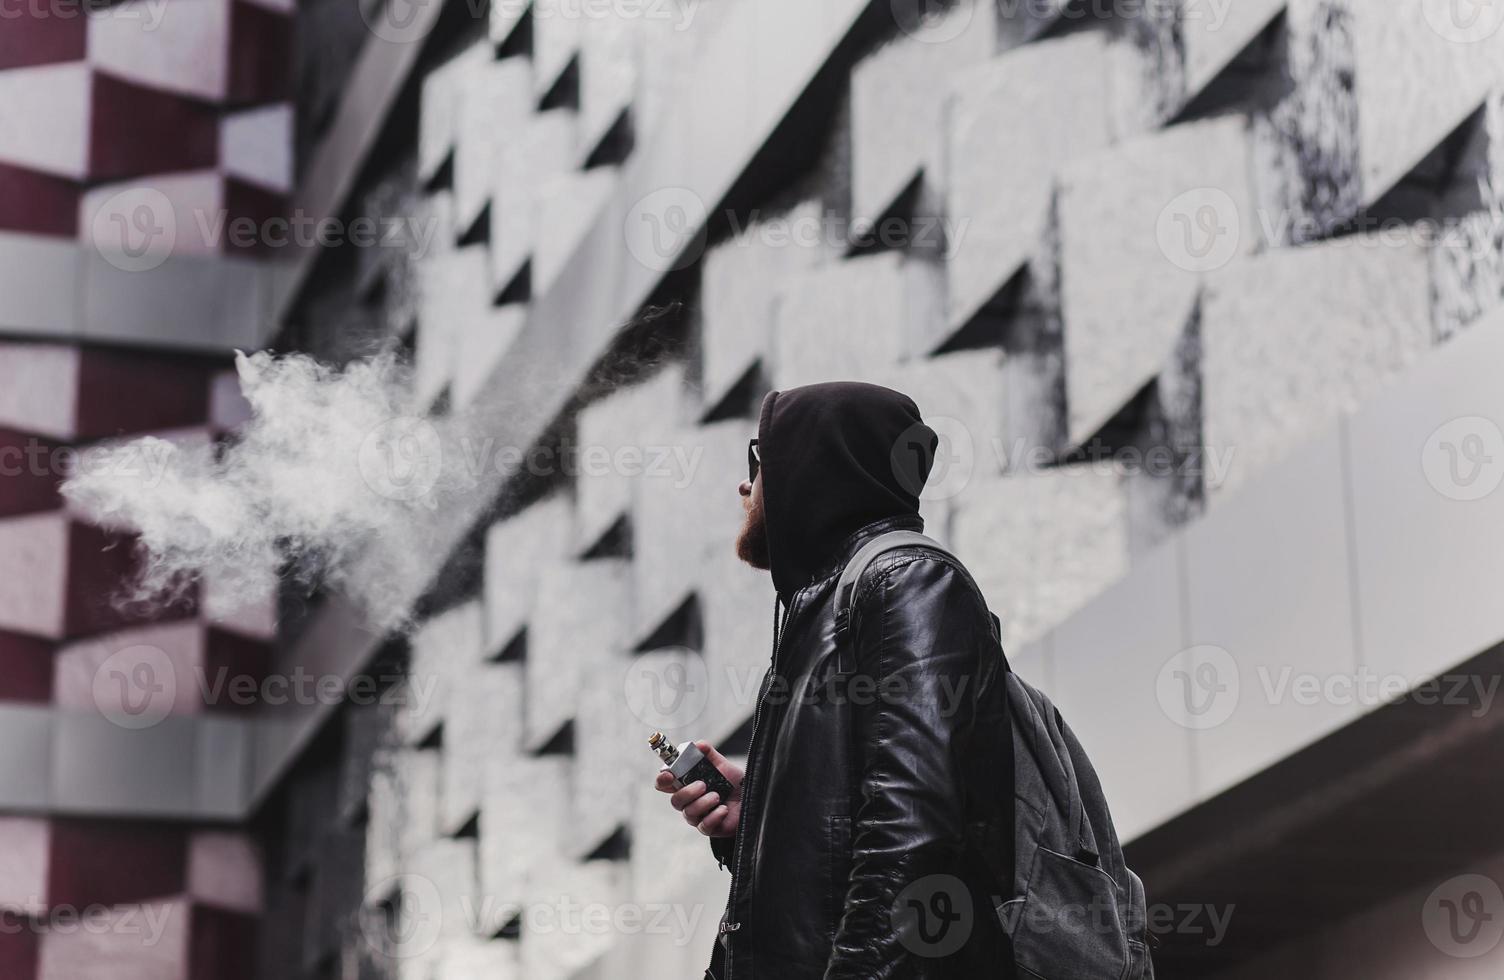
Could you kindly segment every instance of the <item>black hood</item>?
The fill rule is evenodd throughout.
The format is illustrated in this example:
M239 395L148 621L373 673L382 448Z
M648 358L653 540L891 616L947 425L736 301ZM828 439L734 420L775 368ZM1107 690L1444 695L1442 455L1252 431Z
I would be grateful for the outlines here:
M801 587L836 558L843 542L865 525L888 518L917 514L920 492L930 472L937 443L936 434L924 424L916 404L907 396L878 385L839 381L768 393L761 407L758 434L762 463L764 507L773 582L778 592L785 595Z

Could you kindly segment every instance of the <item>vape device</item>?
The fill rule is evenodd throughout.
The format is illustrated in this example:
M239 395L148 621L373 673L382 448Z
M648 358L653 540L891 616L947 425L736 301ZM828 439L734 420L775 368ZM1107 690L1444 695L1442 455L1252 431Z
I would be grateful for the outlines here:
M730 783L692 741L686 742L676 748L661 732L653 732L648 743L658 754L665 764L663 768L673 774L680 788L697 781L704 781L708 792L714 791L719 794L721 803L728 802L734 791Z

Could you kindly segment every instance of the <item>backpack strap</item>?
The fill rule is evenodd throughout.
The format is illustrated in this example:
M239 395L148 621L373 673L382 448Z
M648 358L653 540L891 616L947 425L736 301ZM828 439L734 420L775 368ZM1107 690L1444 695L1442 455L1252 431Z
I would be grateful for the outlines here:
M845 566L836 587L835 605L836 615L836 633L838 642L843 642L852 625L855 595L863 575L872 562L887 552L905 547L920 547L929 549L954 559L950 552L933 539L917 531L897 530L878 535L862 546Z
M861 547L844 568L836 586L835 603L835 638L839 651L838 669L843 673L855 672L855 655L848 637L855 625L855 598L865 572L873 562L887 552L908 547L919 547L936 553L949 559L962 569L963 574L986 606L985 600L971 575L957 557L937 541L919 532L910 530L895 530L876 536ZM1001 627L997 616L989 611L994 639L1001 639Z

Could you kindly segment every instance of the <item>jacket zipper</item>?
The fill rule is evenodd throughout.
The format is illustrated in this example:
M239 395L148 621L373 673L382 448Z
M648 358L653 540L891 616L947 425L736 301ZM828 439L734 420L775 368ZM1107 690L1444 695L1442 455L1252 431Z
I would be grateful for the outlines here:
M743 805L735 838L733 870L727 905L718 928L718 941L722 941L725 952L725 980L732 980L733 970L733 956L728 935L740 928L740 923L728 923L737 899L737 891L744 854L743 837L747 825L748 809L746 804L750 797L755 767L749 764L743 786ZM776 617L777 607L775 598L775 629L771 668L772 672L770 684L776 682L778 677L779 655L788 624L805 590L799 590L791 599L780 628ZM754 745L765 701L765 694L755 707L752 729L749 739L749 748Z

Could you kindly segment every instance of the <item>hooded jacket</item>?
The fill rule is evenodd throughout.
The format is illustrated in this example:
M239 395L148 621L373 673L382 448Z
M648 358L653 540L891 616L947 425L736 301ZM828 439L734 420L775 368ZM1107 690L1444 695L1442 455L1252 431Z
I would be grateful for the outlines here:
M771 573L784 614L755 706L736 835L711 841L712 851L733 876L707 977L725 980L1011 977L1013 957L993 911L1000 881L1011 880L1012 768L1001 651L989 611L967 572L950 557L926 548L902 548L876 559L855 594L851 629L837 636L833 596L840 571L863 543L888 530L924 528L917 506L937 442L909 397L871 384L834 383L770 393L763 402L758 428Z

